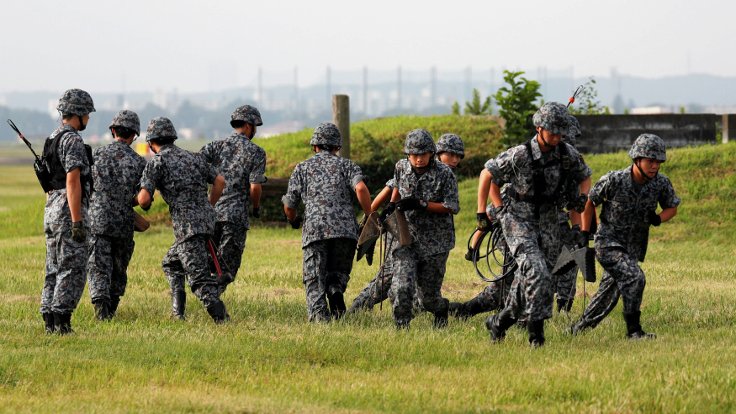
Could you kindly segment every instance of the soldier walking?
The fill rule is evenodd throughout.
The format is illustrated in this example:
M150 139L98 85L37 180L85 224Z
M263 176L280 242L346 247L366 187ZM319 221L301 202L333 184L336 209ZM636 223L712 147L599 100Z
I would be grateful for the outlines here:
M644 261L648 244L649 228L670 220L676 215L680 201L669 179L659 172L660 165L666 161L666 148L663 140L654 134L642 134L634 142L629 152L634 164L624 169L607 173L593 186L584 214L582 228L586 233L596 207L602 205L599 227L595 236L596 257L604 270L598 290L585 310L580 320L571 327L572 333L576 334L595 327L612 311L618 302L619 297L623 297L623 315L627 329L627 337L631 339L654 338L655 334L644 332L640 323L642 298L646 282L645 275L638 263ZM662 209L660 213L655 212L658 204Z
M361 168L351 161L336 155L342 144L340 132L334 124L322 123L316 127L310 142L315 155L296 166L289 180L287 192L282 199L287 220L295 230L300 227L302 219L297 214L297 207L302 200L305 205L302 235L303 265L303 282L305 287L308 317L310 322L325 322L333 318L340 318L345 311L344 295L349 279L358 236L358 226L352 206L353 190L364 213L367 217L371 210L370 192L364 182Z
M59 101L57 108L62 118L62 126L53 131L45 143L43 153L51 178L50 183L53 189L48 193L44 212L44 229L46 245L45 279L41 299L41 311L47 333L55 332L62 335L72 333L71 322L71 315L76 308L83 292L86 277L87 237L88 227L87 212L91 181L90 167L92 162L91 153L78 133L86 128L91 112L95 111L93 100L87 92L80 89L70 89L65 92Z
M135 214L133 206L138 204L136 198L141 177L146 164L145 159L136 153L130 146L140 133L140 122L137 114L129 110L121 110L113 119L109 126L114 142L94 150L92 172L95 190L92 196L89 211L91 232L88 264L89 294L95 309L95 315L98 320L111 319L116 313L120 299L124 295L127 284L127 268L133 253L135 243L133 238Z
M174 145L177 136L175 128L168 118L158 117L151 120L147 129L146 140L155 155L146 165L141 180L141 189L136 198L143 209L148 209L152 203L155 190L158 189L169 206L173 227L175 241L162 261L163 270L170 284L172 299L172 316L181 320L185 319L186 294L184 284L185 278L193 293L203 304L215 323L221 323L229 320L224 303L220 300L217 282L209 270L209 258L206 244L214 231L215 217L213 206L221 196L225 183L224 178L198 154L193 154ZM207 183L213 184L208 200Z
M218 282L222 294L229 283L233 282L240 267L249 228L249 207L252 203L252 217L260 218L260 201L262 186L266 181L265 173L266 155L264 150L252 142L257 127L262 125L261 115L257 108L247 105L237 107L232 114L230 123L235 131L226 139L212 142L204 146L200 152L209 163L213 165L220 175L224 176L226 184L222 195L215 206L217 217L213 239L223 263L225 272Z

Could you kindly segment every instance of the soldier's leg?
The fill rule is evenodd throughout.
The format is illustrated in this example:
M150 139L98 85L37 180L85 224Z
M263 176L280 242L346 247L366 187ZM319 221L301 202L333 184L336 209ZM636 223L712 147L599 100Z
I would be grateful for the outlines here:
M58 272L57 255L58 242L59 234L55 234L47 225L45 228L46 248L45 271L45 277L41 297L41 302L40 311L45 324L45 329L47 333L51 333L55 331L54 324L54 319L53 312L51 307L56 284L56 276Z
M558 308L558 312L569 312L571 309L573 304L576 291L576 283L578 271L577 266L574 266L571 270L555 277L555 290Z
M355 255L356 241L351 239L342 238L328 240L327 260L326 269L326 291L331 313L334 318L339 319L345 312L346 308L344 300L344 293L350 278L350 273L352 269L353 258Z
M395 249L393 256L395 273L392 281L390 294L393 298L393 314L396 325L398 329L408 328L413 317L412 311L415 292L415 286L417 274L417 266L418 260L412 246L406 246Z
M218 235L217 245L218 251L223 262L221 264L223 272L228 274L223 274L223 279L221 283L221 291L225 290L226 286L234 281L239 270L246 241L247 233L245 226L241 223L229 222L218 222L216 228Z
M212 276L209 270L209 254L207 250L207 244L208 236L202 235L196 235L180 242L178 250L179 258L186 274L187 280L194 295L200 300L215 323L220 323L230 320L224 304L219 297L219 290L216 279Z
M118 307L120 299L125 293L128 279L127 274L127 270L135 247L135 243L132 237L130 238L119 238L114 240L113 245L114 250L113 259L113 267L112 278L110 288L110 298L109 307L110 315L114 316Z
M611 275L615 281L617 289L621 296L623 301L623 314L627 327L627 336L632 339L651 338L657 337L655 334L647 333L642 329L640 322L641 308L643 293L646 283L644 272L640 267L636 258L622 250L618 249L598 249L597 254L600 263Z
M114 265L113 250L117 255L117 249L113 249L113 240L103 235L94 235L90 236L89 256L87 264L88 268L88 287L90 298L95 310L95 317L99 320L105 320L110 318L109 304L110 302L110 291L113 274Z
M446 269L446 262L450 252L446 252L421 259L418 264L416 283L417 287L417 296L423 308L435 315L434 324L435 328L444 328L447 324L449 301L441 296L441 289Z
M186 292L184 283L186 275L178 254L179 243L175 242L169 249L162 262L162 268L170 286L172 302L172 311L171 316L176 319L185 320L186 298Z
M71 315L76 308L83 293L86 277L86 267L88 255L88 246L86 241L80 242L74 241L71 236L71 229L70 225L64 225L60 231L61 236L58 240L57 253L58 269L53 301L51 307L55 317L55 328L62 334L71 332Z
M579 321L571 327L571 331L573 335L577 334L587 329L596 327L615 307L618 302L620 294L613 276L604 268L600 283L597 291L584 311Z
M305 288L308 319L311 322L326 322L330 320L330 314L326 299L327 290L326 281L327 253L326 248L326 243L323 239L311 243L303 248L303 281Z

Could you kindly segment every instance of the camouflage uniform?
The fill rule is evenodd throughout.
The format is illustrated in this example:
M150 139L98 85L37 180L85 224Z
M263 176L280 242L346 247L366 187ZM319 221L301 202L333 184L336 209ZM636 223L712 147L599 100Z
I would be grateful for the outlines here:
M287 192L282 198L283 205L294 210L302 200L305 205L302 235L303 263L303 282L305 286L308 317L310 321L329 321L330 317L326 296L341 295L345 292L350 275L357 239L358 226L352 204L352 194L355 188L363 179L361 168L351 161L333 154L328 151L322 150L307 160L297 164L289 180ZM310 145L318 145L325 143L319 138L328 135L326 143L339 147L341 142L337 128L330 124L320 124L315 131Z
M87 213L89 194L91 190L90 165L91 161L84 143L77 131L68 124L55 130L45 144L44 151L47 167L52 175L52 182L54 189L48 192L44 213L44 229L46 244L45 277L41 298L41 311L47 332L71 333L71 314L76 308L83 292L86 275L86 258L88 242L86 235L88 228ZM63 115L77 116L83 127L82 118L95 110L91 96L86 92L79 89L66 90L56 109ZM79 168L82 195L80 209L82 223L72 223L71 212L67 197L66 174ZM83 240L75 240L74 234L81 235Z
M552 276L550 272L561 250L559 227L559 212L573 193L577 197L578 185L590 176L591 172L573 146L561 142L549 152L542 152L536 136L528 143L511 148L485 164L485 168L492 174L493 181L500 187L508 183L509 200L504 205L503 212L498 214L506 241L517 263L518 268L503 310L488 320L486 324L492 332L503 332L516 320L524 319L530 322L530 342L532 342L532 326L543 327L543 320L552 317ZM535 115L535 125L557 134L561 133L567 126L565 106L555 103L547 103ZM535 184L535 176L544 182ZM534 194L542 188L542 194ZM571 194L562 194L566 189Z
M92 169L95 191L92 196L89 210L91 234L88 264L88 277L90 298L93 303L104 303L110 307L105 310L114 314L120 297L124 295L127 283L127 267L134 251L133 228L135 214L131 203L139 189L139 185L146 161L124 142L117 140L94 151L94 164ZM123 126L139 134L140 129L138 117L134 112L124 110L117 115L111 126Z
M394 252L394 276L391 287L393 299L393 314L397 327L407 327L413 317L413 301L415 290L422 308L434 314L436 326L440 327L446 323L449 301L441 296L441 288L446 268L446 263L450 250L454 247L455 239L453 217L459 210L457 181L451 169L445 165L433 159L426 170L420 174L415 172L407 158L397 161L394 178L401 199L417 199L426 202L440 203L452 213L440 214L431 213L422 208L405 212L412 240L411 245L398 247ZM423 130L413 130L407 136L405 150L406 154L435 152L434 142L428 132ZM422 149L412 152L410 148L420 148L426 140L429 152Z
M585 310L579 324L578 330L595 327L611 312L618 302L619 297L623 297L624 315L639 313L646 281L644 273L637 262L644 261L647 248L650 222L648 214L656 209L658 204L663 208L677 207L680 202L669 179L661 173L643 185L636 184L632 176L632 167L607 173L593 187L589 196L594 205L603 205L598 230L595 236L596 257L604 270L598 290Z
M172 144L162 146L157 154L147 162L141 181L141 188L147 190L152 196L157 188L168 205L171 216L175 240L162 262L164 272L169 282L173 298L183 293L185 278L194 294L208 310L221 303L216 280L210 273L209 266L210 260L206 246L208 240L214 231L215 213L207 198L208 190L207 183L213 183L217 175L215 169L205 161L204 157L191 153ZM164 118L154 118L149 125L149 132L145 139L149 140L150 131L155 124L164 119L169 126L171 122ZM177 137L172 124L170 133Z
M224 140L211 142L201 149L201 154L225 177L226 185L222 195L215 206L217 217L213 240L217 247L225 269L229 274L228 283L234 280L240 267L249 227L250 184L261 184L266 182L265 172L266 158L265 151L254 143L243 134L235 133ZM223 291L226 284L222 284Z

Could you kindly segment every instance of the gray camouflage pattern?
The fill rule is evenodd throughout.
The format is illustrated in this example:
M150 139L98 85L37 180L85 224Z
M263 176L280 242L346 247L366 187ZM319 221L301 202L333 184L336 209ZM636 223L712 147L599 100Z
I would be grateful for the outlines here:
M568 114L568 128L562 139L565 142L573 146L576 146L577 140L582 134L581 128L579 122L575 116Z
M222 268L223 272L228 272L234 280L240 268L242 259L243 252L245 248L247 236L247 229L243 223L224 221L219 221L215 223L215 230L212 238L222 262L220 264Z
M243 121L252 125L259 126L263 124L262 120L261 115L258 109L252 106L248 105L244 105L235 109L231 116L231 121Z
M203 234L198 234L183 240L177 240L171 247L163 259L162 267L170 286L172 295L185 290L184 285L185 281L189 284L191 291L203 304L205 308L219 302L219 290L216 280L210 273L209 264L210 258L206 245L208 237Z
M363 180L363 175L359 166L349 160L330 153L326 151L321 151L296 166L289 180L287 192L282 198L283 205L295 210L301 201L305 203L303 230L302 228L302 244L303 248L315 241L336 238L345 238L357 240L358 225L353 208L353 195L355 186Z
M408 159L403 159L396 162L394 178L401 199L415 198L429 202L441 203L444 207L450 210L453 214L438 214L430 213L425 210L415 210L405 212L413 242L412 246L416 249L418 257L427 257L450 251L455 246L455 237L453 215L459 213L459 203L457 181L451 169L444 164L433 160L428 170L421 175L414 172Z
M659 136L652 134L646 133L640 135L634 142L628 153L629 157L633 159L642 158L648 158L657 160L661 162L666 162L666 146L663 140Z
M120 297L124 295L127 285L127 269L133 253L135 245L132 234L128 237L112 237L100 234L91 234L89 246L89 258L87 264L89 294L92 302L100 300L109 301L111 297Z
M320 123L315 129L310 141L310 145L324 145L336 147L341 147L342 143L342 137L336 125L327 122L325 123Z
M436 151L439 155L439 153L447 152L452 154L456 154L464 158L464 144L461 138L457 134L447 134L443 134L439 139L436 144Z
M95 112L94 103L89 93L83 90L74 88L75 89L70 89L64 92L63 96L61 97L57 106L57 110L64 114L71 114L80 116L84 116L92 112Z
M576 283L579 268L575 265L571 269L564 273L558 275L554 275L554 290L557 300L571 301L574 300L576 292ZM562 244L570 249L576 248L576 242L574 238L575 234L567 221L567 215L564 213L565 221L560 223L560 235Z
M426 153L436 153L436 148L432 137L430 133L423 129L414 129L407 134L404 146L404 153L408 155L411 154L418 155Z
M266 158L265 151L242 134L234 133L225 139L211 142L202 147L200 154L226 179L225 187L221 196L215 206L218 222L231 222L244 225L249 230L250 184L264 184L267 180L265 176Z
M409 323L414 317L415 296L418 301L417 308L423 309L436 315L440 315L447 312L449 304L448 300L442 297L441 289L446 269L446 262L450 251L443 252L432 255L418 255L420 249L412 245L408 246L398 247L394 252L394 267L395 273L392 281L390 295L393 299L393 317L397 325L404 325Z
M325 322L331 320L326 295L345 292L350 276L357 240L350 238L332 238L330 239L316 241L303 248L303 281L305 288L308 318L310 322Z
M386 246L386 258L381 269L377 272L375 276L363 289L356 297L351 305L350 309L351 313L360 309L371 310L375 305L380 303L388 298L395 270L394 259L394 252L399 246L398 240L389 232L386 237L387 241ZM376 248L376 254L378 254L378 248Z
M58 157L64 170L68 173L79 167L81 176L85 176L89 175L91 170L82 138L74 129L68 126L64 126L56 129L50 136L54 136L58 133L63 130L64 132L60 138L58 149ZM47 198L44 215L44 223L68 224L71 227L71 215L68 204L66 193L66 189L59 189L50 191ZM88 197L82 197L82 215L84 223L88 223L87 217ZM86 183L82 179L83 191L88 194L90 189Z
M551 132L551 133L563 135L567 133L568 125L568 116L569 114L566 106L556 102L548 102L541 106L533 116L533 123L535 127L540 127Z
M124 127L136 132L136 135L140 135L140 121L138 115L134 112L130 110L122 110L116 114L108 128L117 127Z
M170 119L163 117L156 117L151 119L148 125L145 138L147 142L158 139L165 138L177 138L177 134L173 124Z
M159 152L152 157L147 163L141 179L140 187L146 189L152 196L157 188L169 207L175 236L177 241L201 234L212 235L214 231L215 213L208 200L208 184L213 183L217 175L215 169L200 155L191 153L172 144L161 146Z
M596 247L606 248L620 247L633 257L643 262L645 258L647 249L650 225L648 216L650 212L655 211L658 204L662 209L676 207L682 202L677 195L669 179L664 174L659 174L653 179L642 185L635 184L632 175L632 166L624 169L607 173L593 186L589 194L589 198L596 206L603 205L600 215L600 223L595 238Z

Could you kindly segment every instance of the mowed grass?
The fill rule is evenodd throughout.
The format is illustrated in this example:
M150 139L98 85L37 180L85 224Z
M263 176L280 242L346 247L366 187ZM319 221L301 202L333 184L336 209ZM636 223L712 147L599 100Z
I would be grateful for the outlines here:
M38 310L45 252L42 230L43 200L30 167L0 167L0 262L3 266L0 293L0 408L4 412L623 412L733 412L736 408L736 331L736 258L733 160L736 156L736 144L670 151L663 172L670 176L683 201L677 218L653 230L647 261L642 265L647 275L642 320L645 328L659 334L655 341L634 342L626 340L620 305L596 330L573 339L566 330L582 310L584 285L578 281L578 296L571 316L556 314L547 324L547 343L543 349L530 350L525 332L513 328L503 344L491 344L480 315L465 321L452 320L447 330L431 329L432 315L418 315L409 332L396 332L389 305L327 325L307 324L301 274L300 232L289 229L256 226L249 232L241 273L224 297L233 321L223 326L214 325L201 305L189 294L187 322L169 320L170 298L160 262L173 239L171 229L161 224L136 237L137 246L129 271L129 286L115 321L97 323L86 292L72 320L76 334L64 337L44 334ZM460 183L462 210L456 220L457 246L450 256L443 294L450 299L468 299L484 287L462 255L473 224L475 180ZM349 302L373 276L378 266L356 263L346 297ZM629 162L624 154L585 157L598 177L607 170L620 168ZM591 296L597 285L589 283L584 290Z

